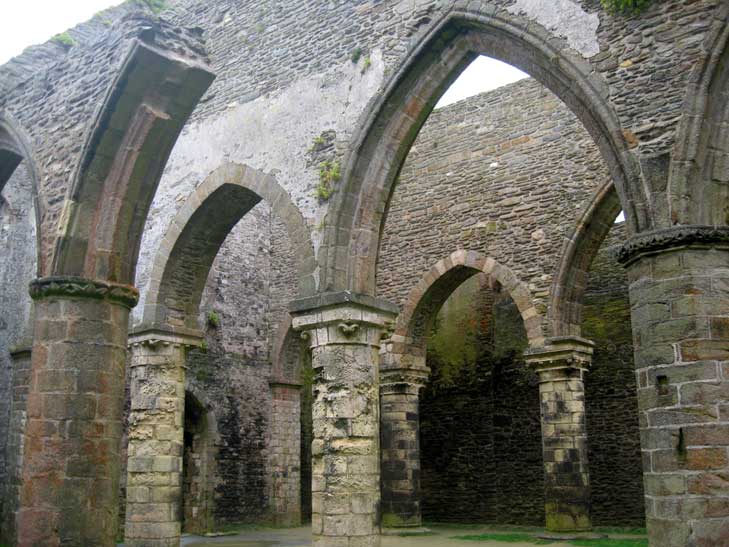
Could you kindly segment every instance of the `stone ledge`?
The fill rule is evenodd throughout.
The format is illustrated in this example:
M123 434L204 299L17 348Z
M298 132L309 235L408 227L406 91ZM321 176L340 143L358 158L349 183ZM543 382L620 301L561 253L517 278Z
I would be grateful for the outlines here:
M380 311L397 315L399 312L399 307L385 300L368 295L356 293L349 291L342 291L334 293L325 293L292 301L289 305L289 311L298 314L315 311L322 308L331 307L344 304L353 304Z

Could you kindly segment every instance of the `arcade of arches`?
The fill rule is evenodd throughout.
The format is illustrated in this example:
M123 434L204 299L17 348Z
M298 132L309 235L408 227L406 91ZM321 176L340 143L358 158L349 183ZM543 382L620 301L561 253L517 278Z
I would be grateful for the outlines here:
M572 534L603 526L646 527L651 547L729 545L729 118L729 5L721 0L656 0L634 15L608 14L596 0L377 1L273 3L167 0L159 10L142 1L125 2L68 31L73 43L50 42L30 48L0 68L0 468L0 544L23 546L112 546L120 535L128 546L178 546L182 532L198 534L236 523L311 524L314 546L379 547L383 528L420 530L425 522L524 524ZM433 107L450 84L480 54L509 63L532 76L442 108Z

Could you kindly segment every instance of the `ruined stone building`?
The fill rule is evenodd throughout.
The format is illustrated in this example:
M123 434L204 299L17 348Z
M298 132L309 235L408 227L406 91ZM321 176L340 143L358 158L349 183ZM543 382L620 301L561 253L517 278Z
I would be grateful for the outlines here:
M418 527L425 521L544 525L552 531L579 531L599 525L646 526L652 547L729 545L729 4L722 0L653 0L640 14L609 14L597 0L389 0L262 2L243 0L131 0L0 66L0 442L0 545L113 545L121 533L127 546L178 545L181 531L202 532L235 522L311 523L314 546L379 546L382 527ZM433 111L438 98L478 54L506 61L532 77Z

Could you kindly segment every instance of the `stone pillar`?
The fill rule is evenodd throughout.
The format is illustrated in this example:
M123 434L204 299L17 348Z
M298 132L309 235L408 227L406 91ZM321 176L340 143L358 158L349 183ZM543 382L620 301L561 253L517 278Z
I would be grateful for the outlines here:
M272 394L272 413L270 443L271 491L270 495L272 518L274 524L288 526L299 526L301 522L301 385L274 379L270 383Z
M309 341L312 353L313 383L312 504L313 546L340 547L380 546L378 505L380 498L379 449L379 386L378 375L380 338L396 315L397 309L385 301L346 292L321 295L292 303L293 326Z
M619 258L628 270L643 460L647 527L651 547L669 547L729 545L729 228L682 226L635 237L622 247Z
M26 402L30 384L31 352L32 340L10 349L10 354L12 366L12 379L10 395L10 407L6 453L6 481L3 485L4 490L0 494L3 498L0 502L0 544L14 545L16 541L15 527L21 481L25 424L27 420L26 411Z
M545 347L525 351L525 358L530 367L537 372L539 378L545 489L545 506L546 526L549 531L562 532L591 530L590 506L591 502L587 454L587 439L583 374L590 366L594 343L577 337L559 337L546 340Z
M127 463L127 497L125 531L125 545L132 547L175 547L179 545L181 529L182 474L183 468L185 387L185 362L187 348L202 344L202 337L196 333L179 333L157 329L148 329L130 335L131 359L130 383L131 403L129 421Z
M380 368L381 378L380 398L381 402L381 458L382 526L387 527L420 527L422 523L420 491L419 399L420 391L425 385L430 371L426 366L398 368L384 366Z
M132 287L73 277L40 278L31 283L30 292L35 302L35 324L31 363L30 383L26 406L27 421L25 430L19 506L16 522L18 546L90 545L107 547L115 545L118 515L119 445L121 437L127 330L129 310L137 302L137 291Z

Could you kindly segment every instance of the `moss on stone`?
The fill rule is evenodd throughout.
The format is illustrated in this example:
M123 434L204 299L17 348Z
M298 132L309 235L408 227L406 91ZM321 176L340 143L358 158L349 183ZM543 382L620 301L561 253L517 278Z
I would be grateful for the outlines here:
M51 42L57 43L70 48L76 45L76 41L70 36L68 32L57 34L51 38Z

